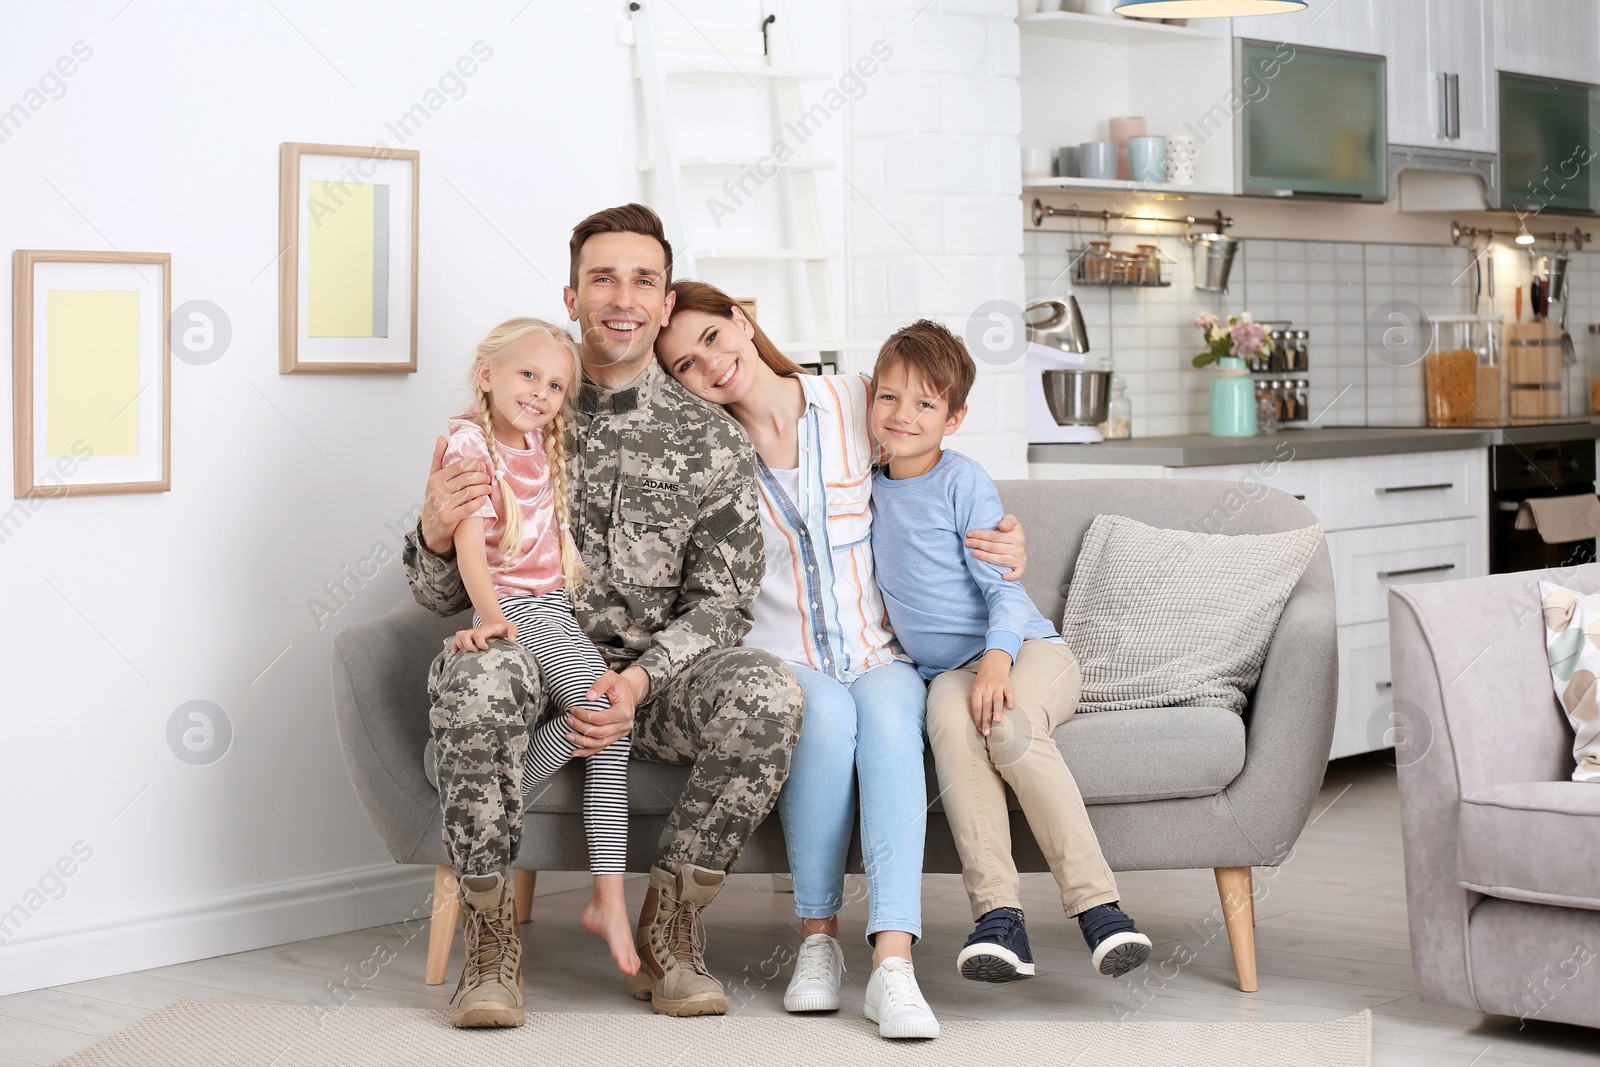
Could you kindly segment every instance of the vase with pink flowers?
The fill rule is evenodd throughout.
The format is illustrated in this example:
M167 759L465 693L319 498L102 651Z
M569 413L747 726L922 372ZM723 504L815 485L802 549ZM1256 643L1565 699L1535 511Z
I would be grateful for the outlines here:
M1225 320L1210 312L1203 312L1194 319L1194 326L1203 332L1206 348L1192 358L1192 365L1198 368L1216 363L1218 376L1212 381L1209 431L1212 436L1247 437L1256 435L1256 405L1254 383L1249 374L1246 361L1251 357L1270 354L1272 345L1269 332L1247 312L1230 315Z

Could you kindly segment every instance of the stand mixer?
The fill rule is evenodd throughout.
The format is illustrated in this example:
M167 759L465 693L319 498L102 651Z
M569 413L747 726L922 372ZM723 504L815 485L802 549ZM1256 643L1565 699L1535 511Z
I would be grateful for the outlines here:
M1030 443L1095 443L1103 440L1097 426L1106 419L1112 369L1102 365L1088 367L1089 344L1081 312L1070 290L1059 296L1033 301L1024 311L1029 343L1025 356L1028 403L1028 439Z

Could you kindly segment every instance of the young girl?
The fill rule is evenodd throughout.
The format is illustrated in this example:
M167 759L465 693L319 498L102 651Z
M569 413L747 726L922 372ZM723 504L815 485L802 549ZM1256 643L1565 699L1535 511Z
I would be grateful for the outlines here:
M549 705L534 726L523 768L523 796L571 759L567 708L608 708L606 700L586 701L589 688L607 669L604 659L577 625L568 593L583 577L576 546L570 534L564 432L581 376L578 348L565 330L538 319L515 318L498 325L478 347L470 379L477 400L473 411L450 420L445 464L467 458L483 463L496 483L477 513L459 524L454 539L462 579L475 610L474 626L454 637L456 651L482 651L494 637L518 642L535 657ZM581 919L587 929L606 940L619 969L631 976L640 967L622 886L626 846L628 737L624 736L586 761L584 816L594 891Z

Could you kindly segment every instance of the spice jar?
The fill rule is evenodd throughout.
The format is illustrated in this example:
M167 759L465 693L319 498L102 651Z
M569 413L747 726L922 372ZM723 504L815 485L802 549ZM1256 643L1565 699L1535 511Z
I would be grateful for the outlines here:
M1102 282L1110 280L1111 274L1111 245L1109 240L1089 241L1089 250L1084 257L1085 279L1089 281Z

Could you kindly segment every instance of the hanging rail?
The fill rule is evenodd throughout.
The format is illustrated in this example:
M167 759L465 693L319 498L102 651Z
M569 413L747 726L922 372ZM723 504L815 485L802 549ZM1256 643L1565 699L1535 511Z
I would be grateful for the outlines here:
M1084 210L1077 207L1061 208L1042 204L1042 200L1035 198L1031 206L1033 225L1038 228L1046 218L1056 217L1097 218L1107 225L1112 219L1170 223L1189 226L1205 223L1213 226L1216 233L1225 233L1234 223L1232 218L1224 216L1219 209L1213 216L1197 217L1192 215L1178 216L1149 216L1126 212Z
M1484 229L1464 225L1452 220L1451 227L1452 244L1459 244L1463 236L1470 241L1482 236L1486 244L1497 238L1514 238L1524 231ZM1571 241L1575 251L1581 251L1584 244L1594 241L1593 235L1575 227L1571 232L1528 232L1536 240L1553 241L1563 248L1567 241Z

